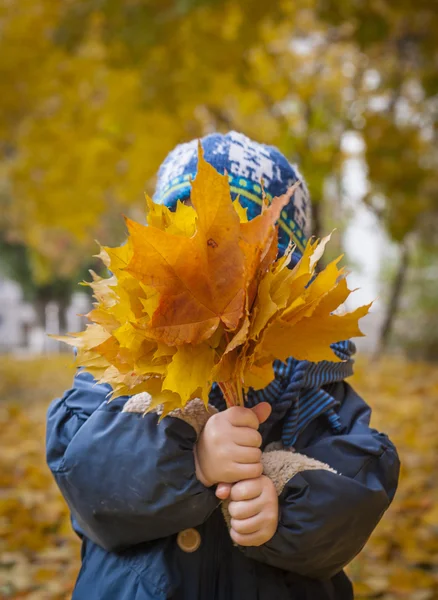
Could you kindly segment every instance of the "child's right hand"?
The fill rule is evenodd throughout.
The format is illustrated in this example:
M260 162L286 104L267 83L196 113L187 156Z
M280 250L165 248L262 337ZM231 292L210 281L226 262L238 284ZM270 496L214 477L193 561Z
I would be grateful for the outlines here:
M259 424L264 422L270 416L271 406L267 403L261 403L252 409L241 407L232 407L211 417L202 432L195 447L195 454L196 474L199 481L208 487L221 482L226 483L233 483L246 479L253 479L259 477L263 471L260 448L262 439L258 431Z

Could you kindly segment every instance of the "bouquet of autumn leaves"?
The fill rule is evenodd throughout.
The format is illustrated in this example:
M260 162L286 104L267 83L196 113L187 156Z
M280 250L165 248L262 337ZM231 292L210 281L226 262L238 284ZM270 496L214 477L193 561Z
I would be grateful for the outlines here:
M152 398L149 409L162 405L162 415L183 407L192 399L199 398L207 405L209 392L214 381L220 386L228 406L244 404L246 389L264 389L274 378L273 361L290 357L316 362L324 360L339 361L329 346L341 340L362 335L357 322L370 310L368 305L346 314L335 314L349 295L344 270L339 268L340 257L315 276L316 267L328 240L310 241L297 265L289 268L294 248L290 246L282 257L278 258L278 220L281 212L292 196L297 184L284 195L263 203L260 215L250 221L238 200L232 200L227 176L220 174L204 160L200 146L197 175L191 189L191 206L179 202L174 212L147 199L147 227L126 218L129 236L126 244L116 248L102 247L99 256L111 273L110 278L102 278L93 273L92 287L96 302L88 317L91 322L84 331L61 339L77 348L77 361L100 382L112 385L112 398L148 392Z

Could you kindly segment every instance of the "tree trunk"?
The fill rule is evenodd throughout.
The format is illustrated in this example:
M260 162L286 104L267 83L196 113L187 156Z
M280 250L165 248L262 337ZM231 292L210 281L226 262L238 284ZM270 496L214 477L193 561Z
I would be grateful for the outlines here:
M380 332L374 358L377 359L386 351L400 307L400 303L402 296L403 289L405 284L410 260L410 250L408 241L405 239L402 244L401 249L400 259L397 271L391 287L391 294L386 308L386 312Z
M63 335L67 333L68 324L67 321L67 312L70 302L63 300L58 300L58 310L59 328L59 332Z
M68 328L67 315L67 311L70 305L70 298L62 298L57 301L58 311L58 321L59 333L62 335L66 335ZM58 348L59 353L71 353L71 348L65 344L61 343Z
M33 303L33 308L34 308L37 320L37 325L45 330L46 330L46 311L48 302L45 297L37 297Z

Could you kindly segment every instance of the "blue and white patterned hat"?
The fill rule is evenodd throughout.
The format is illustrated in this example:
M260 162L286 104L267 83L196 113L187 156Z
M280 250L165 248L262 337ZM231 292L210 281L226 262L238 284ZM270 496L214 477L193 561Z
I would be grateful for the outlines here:
M279 222L279 248L283 252L292 238L298 252L302 252L311 233L311 207L308 191L304 181L297 168L291 165L283 155L274 147L254 142L242 134L232 131L225 135L214 133L201 139L205 159L221 174L227 172L229 178L231 193L234 198L238 196L242 205L247 208L248 218L253 218L260 213L262 202L261 180L263 180L265 193L269 199L282 195L299 179L302 183L295 192L287 206L283 209ZM190 182L196 177L197 167L198 139L177 146L167 157L159 169L154 201L173 209L178 200L184 200L190 197Z

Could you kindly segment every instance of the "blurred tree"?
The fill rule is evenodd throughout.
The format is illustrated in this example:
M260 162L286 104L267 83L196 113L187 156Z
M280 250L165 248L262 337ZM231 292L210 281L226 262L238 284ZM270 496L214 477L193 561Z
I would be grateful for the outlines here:
M401 303L412 254L422 242L424 222L430 220L438 210L438 158L437 154L438 110L438 41L436 34L438 23L438 14L434 5L426 0L413 3L406 0L396 3L387 1L364 3L360 1L330 0L318 4L319 16L343 33L363 54L364 66L357 81L355 101L350 110L352 124L361 131L366 145L366 158L370 188L365 200L379 218L391 240L399 244L400 250L399 264L394 275L381 331L378 352L385 350L390 339Z
M438 52L438 43L436 37L438 18L435 4L427 0L418 0L414 3L409 0L401 0L396 3L389 0L365 2L361 0L319 0L317 4L318 16L342 33L344 39L352 41L362 52L369 69L375 69L379 75L380 91L384 88L389 92L392 104L396 102L406 83L412 80L419 82L426 97L436 97L438 86L438 73L436 67Z
M437 310L438 296L437 288L438 270L437 262L438 246L435 242L425 239L417 244L413 249L410 262L410 267L406 276L406 289L400 309L400 318L394 328L394 336L395 342L403 346L412 360L429 360L438 361L438 314ZM438 229L438 224L436 220L434 226Z
M370 189L366 201L383 224L391 239L399 244L400 252L399 263L393 279L380 336L377 352L381 353L386 349L400 308L412 254L421 243L424 232L424 225L438 210L438 187L437 164L434 158L435 151L431 142L421 129L409 123L398 125L390 120L386 114L376 114L368 116L364 132Z
M159 161L169 148L169 140L177 141L179 136L178 123L172 114L148 113L141 106L140 79L137 73L126 69L117 72L108 67L105 60L105 50L99 41L98 26L91 22L84 44L74 53L68 54L53 42L55 27L62 15L61 5L45 0L27 0L19 7L7 2L0 2L0 75L3 88L0 94L0 124L1 150L3 155L2 176L11 182L7 193L1 196L0 228L6 232L8 241L21 242L30 248L39 259L31 262L35 280L48 285L52 278L74 276L84 261L96 248L94 239L98 238L104 243L117 243L121 240L123 225L121 214L133 204L138 206L142 199L142 186L154 172Z
M142 101L145 109L155 113L158 108L169 111L178 119L192 124L185 137L211 130L238 129L249 135L278 145L291 160L299 163L308 179L314 203L316 234L321 233L321 202L327 177L336 175L341 165L340 139L345 127L345 105L348 100L341 91L351 85L352 73L343 68L354 50L335 38L331 30L314 19L314 2L264 4L254 0L246 0L237 4L229 1L136 3L127 7L125 0L106 0L98 6L102 37L109 63L118 67L138 68L142 82ZM97 4L91 0L82 0L71 5L57 31L57 38L66 48L75 49L84 39L83 34Z
M238 128L253 136L276 144L311 173L309 183L315 202L316 232L321 230L319 206L326 178L340 168L339 141L343 131L341 86L348 81L342 70L345 48L331 44L304 5L300 10L286 4L273 8L251 0L236 5L230 2L128 3L121 0L101 2L75 0L55 9L49 0L27 0L28 12L3 5L3 39L15 47L29 49L29 35L41 37L34 57L29 50L20 50L13 66L0 62L0 70L12 77L13 87L6 97L4 114L5 150L15 193L7 223L21 240L36 248L55 246L60 230L67 230L83 254L85 241L97 236L99 222L111 206L113 214L139 205L143 183L150 188L153 175L166 152L179 141L216 129ZM20 89L27 91L18 108L11 99ZM296 44L291 44L291 23L297 26ZM59 254L53 254L53 269L58 270Z
M278 145L293 162L299 162L313 196L316 234L324 231L322 200L327 201L327 182L339 179L342 164L341 139L347 129L359 129L365 141L371 189L366 201L379 215L390 236L399 242L413 236L413 207L424 209L434 200L427 190L433 189L429 152L436 129L436 43L432 29L438 18L426 0L417 3L363 2L305 0L267 5L256 0L181 0L177 1L73 0L55 4L50 0L23 0L20 6L0 0L0 74L8 86L0 96L0 134L14 201L4 213L9 233L44 256L45 277L75 272L83 257L91 253L93 239L115 244L111 223L123 212L137 211L141 203L141 187L152 188L155 170L170 148L179 142L215 130L238 129L255 138ZM398 299L403 285L403 268L392 293ZM384 338L388 338L393 324L389 320ZM397 314L392 301L388 315Z
M78 270L70 277L53 276L47 281L43 283L35 279L35 270L33 265L36 258L27 247L19 243L8 243L0 240L0 273L19 284L23 292L24 299L32 304L37 318L38 325L44 329L46 328L47 305L53 301L58 306L59 326L61 332L67 332L67 310L70 304L72 295L78 288L77 282L89 277L88 269L84 267ZM101 270L100 261L89 259L87 267L96 270ZM89 288L85 286L84 290L88 293Z

